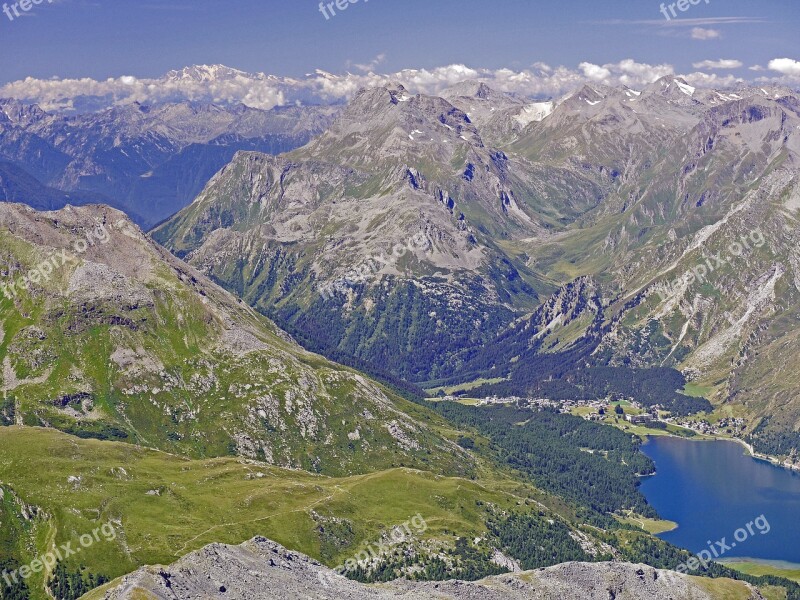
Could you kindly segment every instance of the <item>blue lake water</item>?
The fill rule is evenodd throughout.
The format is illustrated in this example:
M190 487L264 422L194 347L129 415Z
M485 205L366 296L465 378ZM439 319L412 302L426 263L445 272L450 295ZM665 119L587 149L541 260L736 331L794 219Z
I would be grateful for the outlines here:
M725 544L733 546L720 558L745 557L800 563L800 473L777 467L750 457L742 445L725 441L693 441L669 437L652 437L641 449L656 462L657 474L643 481L641 490L662 518L677 522L679 526L676 530L659 535L663 539L693 552L707 549L709 541L714 542L726 537ZM755 533L739 543L734 538L735 532L763 515L770 530L763 535L755 525L750 526Z

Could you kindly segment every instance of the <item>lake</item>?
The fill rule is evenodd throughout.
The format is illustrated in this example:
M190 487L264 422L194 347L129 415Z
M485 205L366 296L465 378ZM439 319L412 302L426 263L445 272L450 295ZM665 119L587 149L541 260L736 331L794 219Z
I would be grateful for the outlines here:
M663 539L693 552L707 549L708 543L723 540L731 547L721 558L744 557L800 563L800 474L751 458L741 444L725 441L693 441L670 437L652 437L641 449L656 462L657 474L644 479L641 490L662 518L677 522L680 526L675 530L659 535ZM769 527L761 526L767 533L762 534L758 526L750 525L754 533L739 542L735 541L734 533L763 515ZM740 531L739 538L746 537Z

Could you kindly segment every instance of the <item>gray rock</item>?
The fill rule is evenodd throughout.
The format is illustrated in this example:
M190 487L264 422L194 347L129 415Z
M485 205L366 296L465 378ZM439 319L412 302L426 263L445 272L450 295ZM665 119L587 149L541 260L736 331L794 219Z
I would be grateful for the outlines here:
M364 585L339 576L316 561L264 538L256 538L239 546L213 544L185 557L169 567L146 567L90 594L87 600L121 600L131 598L155 598L169 600L216 598L231 600L341 600L380 600L394 598L409 600L445 599L494 600L550 599L565 600L650 600L655 599L706 600L725 596L711 592L695 578L646 566L621 563L568 563L540 570L488 578L479 582L448 581L444 582L414 582L402 580L380 585ZM760 594L741 582L743 592L750 591L750 599L763 599Z

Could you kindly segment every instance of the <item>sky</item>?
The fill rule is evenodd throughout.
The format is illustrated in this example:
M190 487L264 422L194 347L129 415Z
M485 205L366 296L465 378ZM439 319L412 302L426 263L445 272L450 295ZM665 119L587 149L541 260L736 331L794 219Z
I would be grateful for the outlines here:
M0 85L30 78L90 78L97 81L124 76L146 79L192 64L222 64L247 71L299 78L318 69L333 73L396 73L406 69L432 70L449 65L464 65L471 69L523 71L559 67L599 80L623 61L654 67L668 65L677 73L701 72L723 78L791 77L800 82L800 0L685 0L662 3L655 0L358 0L343 10L326 8L324 15L317 0L40 0L23 11L26 0L0 1L8 14L0 12Z

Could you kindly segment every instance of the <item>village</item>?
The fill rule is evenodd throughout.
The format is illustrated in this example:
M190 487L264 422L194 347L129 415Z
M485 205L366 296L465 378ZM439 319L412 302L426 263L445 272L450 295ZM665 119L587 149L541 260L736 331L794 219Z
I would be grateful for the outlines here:
M746 440L747 423L745 419L734 417L722 417L717 420L709 420L709 416L673 416L660 405L645 406L629 397L611 396L601 399L560 400L513 396L501 397L495 396L479 399L449 395L437 398L437 400L463 403L478 406L511 405L532 410L554 410L560 413L578 416L588 421L608 424L639 435L669 434L684 437L702 436L707 439L718 438L730 439L745 446L752 457L769 462L774 465L800 472L800 465L796 456L782 459L756 452Z
M666 429L670 424L702 435L740 438L745 433L746 421L740 418L724 417L713 423L707 419L694 417L673 417L659 405L644 406L631 398L611 397L599 399L559 400L513 396L501 397L495 396L467 401L464 397L446 396L439 400L458 402L469 402L479 406L502 405L514 405L520 408L529 408L534 410L555 409L560 413L580 416L588 421L599 422L609 421L614 418L623 419L632 425L641 425L655 429Z

